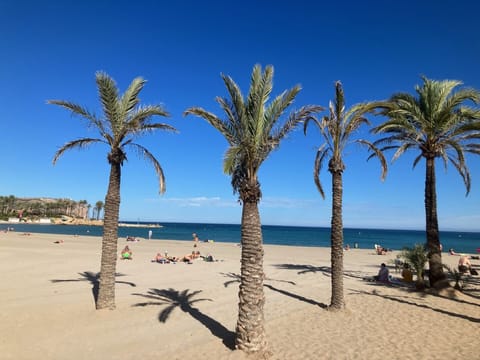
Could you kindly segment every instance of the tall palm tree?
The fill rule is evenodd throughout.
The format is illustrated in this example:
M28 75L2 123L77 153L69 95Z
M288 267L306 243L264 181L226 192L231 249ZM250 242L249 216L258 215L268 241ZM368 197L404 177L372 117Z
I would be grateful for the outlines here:
M231 175L231 181L234 192L239 194L239 199L242 205L241 236L242 251L241 260L241 281L239 289L239 311L236 329L236 347L248 353L263 353L267 351L267 344L264 326L263 308L265 299L263 289L263 254L262 235L258 204L261 198L261 193L258 172L261 165L271 152L279 146L281 140L300 123L309 118L312 113L322 110L319 106L308 106L291 113L284 125L277 124L279 120L301 89L299 85L283 92L267 105L273 86L273 67L268 65L262 73L261 65L255 65L252 72L249 93L246 100L237 84L229 76L221 75L231 99L218 97L216 99L225 114L225 120L201 108L195 107L187 109L184 114L193 114L203 118L221 133L230 144L224 156L224 173Z
M105 204L101 201L97 201L95 205L96 213L96 220L99 220L100 215L102 208L103 210L104 205Z
M396 149L392 162L408 150L416 150L420 152L413 162L413 168L424 158L426 163L425 194L426 229L426 243L429 261L429 278L431 287L445 278L442 265L437 212L436 180L435 171L435 159L439 158L443 160L445 167L450 161L462 178L466 187L467 196L470 190L470 174L466 162L465 153L480 154L480 121L480 111L465 104L468 100L478 105L480 98L480 92L474 89L464 88L456 90L463 83L455 80L436 81L423 77L423 86L415 86L416 96L406 93L396 93L389 100L377 103L379 114L388 117L385 122L372 130L376 133L385 133L387 136L375 142L375 144L385 146L380 150Z
M164 130L175 131L175 129L167 124L150 122L153 116L170 116L161 105L155 105L139 106L140 100L138 96L145 84L145 80L139 77L134 79L123 95L119 96L118 89L113 79L103 72L97 72L96 81L104 116L98 117L81 106L64 100L49 100L48 103L58 105L87 120L90 125L98 130L99 138L82 138L68 142L57 151L53 160L54 165L65 151L73 149L81 149L93 144L100 143L106 144L109 148L107 159L110 166L109 184L105 199L100 282L99 294L96 304L97 309L115 309L115 276L118 233L118 224L120 199L121 167L127 158L125 149L130 148L152 164L159 179L159 189L161 194L165 192L165 180L163 171L157 159L144 147L134 142L137 137L155 130Z
M329 115L323 117L321 121L314 118L307 120L304 125L305 134L309 123L312 120L317 126L325 142L317 150L314 166L314 181L318 190L324 199L325 195L320 180L320 173L323 163L328 160L328 169L332 177L332 206L331 229L331 301L329 309L338 310L344 308L345 304L343 290L343 221L342 217L343 187L343 173L346 167L343 158L345 148L352 143L358 143L377 153L382 167L382 181L386 175L387 165L382 153L369 141L361 139L351 139L361 125L371 125L365 115L370 109L369 104L359 103L345 111L345 103L344 94L341 82L337 81L335 85L335 102L329 104Z

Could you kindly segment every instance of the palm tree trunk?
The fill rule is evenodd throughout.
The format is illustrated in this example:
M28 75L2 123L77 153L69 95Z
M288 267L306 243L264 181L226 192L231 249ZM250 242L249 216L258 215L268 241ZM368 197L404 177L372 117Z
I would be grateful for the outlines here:
M330 172L332 173L332 208L331 231L331 286L332 290L331 297L331 303L329 309L334 310L339 310L345 307L343 288L343 231L342 208L343 187L342 172L343 171L335 170Z
M257 202L255 200L251 201L243 202L242 216L241 237L242 252L241 255L241 282L239 288L239 310L236 328L236 338L235 340L236 348L249 353L266 353L267 345L266 336L264 326L264 317L263 308L265 301L263 286L264 275L263 268L263 256L264 252L262 242L262 235L261 226Z
M103 233L99 291L96 306L97 309L115 309L115 279L117 255L118 225L120 198L121 166L119 163L112 163L111 167L108 190L105 200Z
M425 200L426 220L427 245L429 261L429 280L432 287L439 281L445 279L445 275L443 269L441 256L438 224L437 211L436 182L434 157L427 157L426 162Z

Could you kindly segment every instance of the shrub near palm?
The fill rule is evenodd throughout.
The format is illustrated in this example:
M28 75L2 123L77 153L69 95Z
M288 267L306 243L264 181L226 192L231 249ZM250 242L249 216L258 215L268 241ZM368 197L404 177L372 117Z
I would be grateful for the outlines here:
M416 272L417 277L416 282L416 289L420 290L425 288L424 276L424 272L425 266L428 261L428 253L424 245L417 244L412 248L407 247L402 250L401 256Z

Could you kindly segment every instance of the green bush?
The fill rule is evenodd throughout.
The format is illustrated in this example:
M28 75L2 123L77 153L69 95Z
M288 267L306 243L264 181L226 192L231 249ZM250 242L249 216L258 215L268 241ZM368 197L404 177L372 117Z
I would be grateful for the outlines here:
M417 279L416 280L416 289L425 289L424 270L426 265L428 261L428 253L424 245L419 244L415 244L413 248L406 247L402 251L401 256L404 260L407 263L415 270Z

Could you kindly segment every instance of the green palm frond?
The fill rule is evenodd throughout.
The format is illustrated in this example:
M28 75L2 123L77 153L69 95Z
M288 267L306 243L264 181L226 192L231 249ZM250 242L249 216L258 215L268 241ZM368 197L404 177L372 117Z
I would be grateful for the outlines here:
M229 117L230 121L237 119L243 119L245 116L245 108L244 99L241 90L231 77L222 74L221 76L223 80L229 94L231 102L232 116L233 117Z
M314 163L314 182L317 188L323 199L325 199L325 195L320 179L320 174L323 163L328 155L330 154L331 150L332 149L325 144L324 144L320 146L320 147L317 151Z
M301 90L301 87L298 85L286 91L285 91L274 99L265 110L265 117L269 124L268 133L272 130L273 125L276 124L277 120L293 102L295 98Z
M82 138L80 139L74 140L66 143L56 152L52 161L53 164L55 165L58 159L63 155L65 151L75 149L83 149L94 143L104 143L106 142L100 139L90 138Z
M110 124L113 134L117 134L122 127L123 123L123 118L121 114L121 110L119 106L119 98L118 89L114 80L104 72L96 72L96 79L98 90L104 113L107 119Z
M152 117L157 116L167 117L171 115L166 111L159 105L147 105L149 106L137 107L136 109L132 110L121 129L118 135L118 137L122 138L126 136L127 133L136 134L155 129L148 121L150 121ZM167 125L165 126L159 126L158 129L166 130L171 131L176 131L172 126Z
M261 128L264 126L263 122L264 118L265 104L267 103L273 87L272 81L273 77L273 66L266 66L263 74L261 66L256 64L252 72L249 93L247 99L247 107L246 105L247 118L257 122L255 125L251 123L252 127ZM256 134L261 133L261 131L253 130Z
M231 175L233 174L241 156L242 150L240 146L230 146L227 150L224 155L223 170L225 174Z
M139 155L146 160L152 164L158 177L159 181L159 193L162 194L166 192L165 178L163 170L159 162L146 148L141 145L134 143L129 143L128 145L134 148Z
M320 106L315 105L303 106L300 110L291 113L287 120L281 128L273 133L272 138L277 145L283 138L300 124L302 123L306 123L310 120L314 120L314 114L318 113L324 110L324 108Z
M132 110L139 104L140 100L138 97L139 94L143 88L146 82L143 78L137 76L131 83L120 99L120 108L121 113L128 113Z
M94 126L99 129L99 130L102 135L106 132L103 124L101 120L97 118L94 114L90 113L87 109L77 104L68 101L58 100L47 100L47 104L52 104L60 106L72 112L72 115L77 115L82 117L89 121L91 126Z
M359 139L355 141L367 147L367 149L373 153L379 160L381 164L382 171L381 176L381 178L382 182L386 177L388 168L387 162L383 153L380 149L379 149L372 143L366 140L360 139Z
M230 144L235 144L235 139L234 135L236 135L231 132L231 128L223 121L214 114L203 109L198 107L193 107L184 111L183 115L186 116L190 114L198 116L204 119L224 136Z

